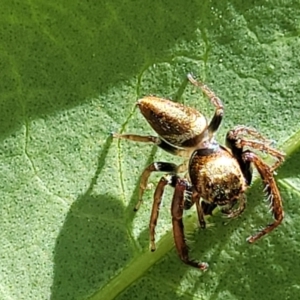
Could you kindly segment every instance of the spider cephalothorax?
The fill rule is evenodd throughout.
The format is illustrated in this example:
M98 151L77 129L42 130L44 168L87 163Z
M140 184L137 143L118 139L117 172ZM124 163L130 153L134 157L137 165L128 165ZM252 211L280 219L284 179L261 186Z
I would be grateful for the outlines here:
M237 126L228 132L226 138L226 146L219 145L214 138L214 134L219 127L223 117L223 105L221 100L204 84L195 80L189 73L188 80L194 85L200 87L215 107L215 114L209 123L201 113L194 109L172 101L152 96L148 96L138 100L137 104L141 112L158 136L144 136L132 134L112 134L116 138L121 138L139 142L153 143L167 152L187 158L189 160L181 165L165 162L153 162L143 171L140 182L139 199L134 210L138 210L142 202L143 193L147 186L149 176L153 172L164 172L168 174L161 178L156 188L149 226L150 230L150 245L151 251L155 251L155 227L157 222L160 205L165 186L169 185L175 188L171 209L174 239L177 251L180 258L184 263L204 270L208 267L207 263L190 260L188 254L188 248L185 241L182 218L184 209L188 209L195 204L197 211L200 227L205 228L204 216L211 213L216 206L221 206L224 213L231 218L237 217L244 211L246 204L245 192L251 183L252 179L252 164L257 169L261 177L267 194L275 221L248 238L248 242L252 243L278 226L283 218L282 200L273 175L274 171L283 162L284 154L272 147L271 142L254 129L241 125ZM276 160L272 167L267 164L255 153L251 149L269 154ZM181 178L178 174L187 172L189 175ZM238 208L234 207L238 202Z

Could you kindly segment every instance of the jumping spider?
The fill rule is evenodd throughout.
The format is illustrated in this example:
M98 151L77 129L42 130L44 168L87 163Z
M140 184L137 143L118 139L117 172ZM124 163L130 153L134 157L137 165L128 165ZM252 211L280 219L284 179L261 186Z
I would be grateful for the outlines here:
M188 253L188 247L185 241L184 228L182 218L184 209L188 209L195 204L201 229L206 227L204 216L210 214L216 206L222 206L222 212L230 218L238 217L244 210L246 205L245 192L252 182L252 164L256 167L264 185L275 221L247 239L251 244L274 229L281 223L284 215L282 204L282 200L273 175L274 171L284 161L284 154L271 147L272 142L264 137L255 129L240 125L229 131L226 136L226 146L219 145L213 137L219 127L222 120L224 111L222 101L204 84L195 80L189 73L188 80L203 91L215 108L215 113L209 124L204 115L194 109L172 101L152 96L147 96L137 101L137 105L145 118L159 136L143 136L132 134L113 134L114 137L140 142L153 143L167 152L187 158L186 162L180 165L166 162L152 162L143 172L140 179L139 200L135 207L136 212L142 203L143 193L147 186L149 176L153 172L163 172L168 173L160 179L155 191L149 227L150 231L150 250L155 252L155 229L159 213L159 209L165 186L169 185L175 188L171 208L174 240L179 257L184 263L203 270L207 269L208 264L204 262L198 262L190 259ZM250 149L267 153L276 159L272 166L267 165L259 156ZM187 172L186 176L182 178L178 174ZM234 208L237 203L238 207Z

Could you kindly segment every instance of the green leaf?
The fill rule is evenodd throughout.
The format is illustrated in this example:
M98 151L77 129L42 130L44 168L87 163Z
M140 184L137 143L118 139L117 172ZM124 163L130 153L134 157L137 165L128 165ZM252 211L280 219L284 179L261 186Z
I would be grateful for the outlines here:
M99 1L51 2L35 1L27 2L1 1L0 92L0 169L1 179L0 210L1 224L0 243L0 299L262 299L298 299L300 268L297 263L300 240L297 234L300 230L298 198L300 194L299 61L300 1L158 1L148 2L103 0ZM137 214L132 211L137 199L139 176L148 163L159 160L177 162L181 160L148 145L110 139L110 131L154 134L135 107L136 100L145 95L154 94L195 107L210 118L214 112L208 100L185 80L187 72L192 72L209 85L224 101L226 115L217 139L222 143L226 132L236 124L253 126L276 142L288 155L276 178L284 201L285 219L279 228L253 245L244 242L248 236L272 220L263 199L261 183L258 179L248 191L248 208L241 217L226 224L219 213L208 221L215 224L206 230L197 230L196 213L192 210L185 215L185 224L192 256L211 265L206 273L185 266L180 262L173 247L169 207L172 190L167 191L157 227L158 250L152 254L148 249L148 228L153 190L145 192L145 202ZM160 177L153 175L150 180L154 185Z

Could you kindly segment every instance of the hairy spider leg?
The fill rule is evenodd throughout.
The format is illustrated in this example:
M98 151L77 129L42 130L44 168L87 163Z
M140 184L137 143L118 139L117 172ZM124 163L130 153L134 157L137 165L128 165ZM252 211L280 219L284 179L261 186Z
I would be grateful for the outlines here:
M177 178L175 189L172 201L171 210L173 228L173 232L176 249L178 254L180 258L185 264L189 265L198 269L205 270L208 268L208 264L205 262L199 262L189 259L189 250L185 240L184 231L184 227L182 219L183 215L184 197L186 186L186 181L182 179Z
M245 137L245 135L248 135L256 138L257 139L262 141L269 145L270 145L274 142L265 137L258 131L254 128L248 127L244 125L236 125L233 129L229 131L229 134L232 134L237 138L238 135L242 135L242 137Z
M226 145L231 149L233 154L238 161L248 185L250 185L252 178L252 174L251 163L254 163L254 165L258 171L264 183L268 198L275 221L262 230L247 239L248 242L252 243L275 228L281 223L284 216L281 196L275 181L273 174L274 170L284 161L284 154L270 146L271 142L270 142L254 129L239 125L227 133L226 140ZM273 166L269 166L260 158L254 153L249 150L243 150L245 146L270 154L278 160ZM259 139L261 141L255 140L247 140L244 135L252 136Z
M139 198L137 203L133 211L137 211L140 207L143 200L143 195L146 188L147 188L149 176L150 176L152 172L167 172L165 173L176 175L174 174L185 172L187 169L187 163L185 163L178 165L172 163L162 162L154 162L147 166L143 172L140 179Z
M218 205L207 203L203 201L200 204L200 195L194 188L189 181L185 181L185 192L183 205L183 209L186 210L190 209L196 202L196 207L198 218L199 224L202 229L206 228L206 223L204 217L204 216L208 214L212 214L213 209Z
M263 181L267 195L269 202L270 200L270 205L275 221L267 226L263 229L248 238L247 241L250 243L252 243L273 230L282 222L284 215L281 196L273 176L271 168L265 163L255 154L249 151L243 152L243 160L253 162L259 173Z
M222 101L216 95L208 86L203 83L196 80L195 80L191 74L188 74L187 77L190 82L195 86L200 87L200 88L204 94L208 97L215 108L215 113L213 117L208 126L208 132L210 140L213 138L214 134L218 129L220 125L224 115L224 109Z
M161 178L156 187L154 194L154 198L152 206L151 215L149 224L150 242L150 249L152 252L156 250L155 237L155 230L157 223L157 222L159 215L159 211L165 187L167 185L175 186L177 180L177 176L175 175L166 175L162 177Z
M276 162L270 167L271 173L280 166L284 160L284 153L281 152L271 147L272 142L264 137L257 131L255 129L246 127L247 126L238 125L227 133L226 141L227 145L232 149L234 147L241 149L245 146L247 146L260 151L268 153L276 159ZM258 139L260 140L250 140L245 138L245 135L251 136Z

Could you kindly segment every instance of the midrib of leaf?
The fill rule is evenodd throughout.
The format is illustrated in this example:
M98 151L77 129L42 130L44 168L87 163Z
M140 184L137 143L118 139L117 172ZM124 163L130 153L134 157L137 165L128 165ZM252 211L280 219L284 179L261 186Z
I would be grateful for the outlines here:
M300 148L300 130L299 130L286 141L282 147L287 156L292 156L295 151ZM300 195L300 191L298 187L292 184L288 179L284 178L283 179L279 179L278 182L283 186L289 189L293 189L295 191Z
M168 232L161 238L157 245L157 249L154 253L149 251L144 252L139 255L134 259L117 275L102 289L97 292L91 297L88 299L93 300L108 299L113 299L117 296L123 291L136 281L150 268L156 263L164 257L174 246L172 232ZM189 220L185 222L185 230L192 231L195 227L196 217L194 215L189 216Z
M93 300L107 299L105 300L113 299L142 276L145 272L166 255L173 247L173 240L172 233L168 232L159 241L157 249L155 253L148 251L142 253L132 260L129 264L125 269L121 270L119 274L112 278L110 282L106 284L106 286L98 291L91 297L88 299ZM280 148L285 152L287 157L291 156L300 146L300 129L286 141ZM190 231L194 229L194 225L196 221L195 215L189 216L187 220L185 220L185 230ZM291 187L291 186L284 178L278 181L280 181L283 185Z
M298 148L299 150L300 144L300 130L293 135L285 142L284 143L280 148L286 153L286 156L291 156Z

